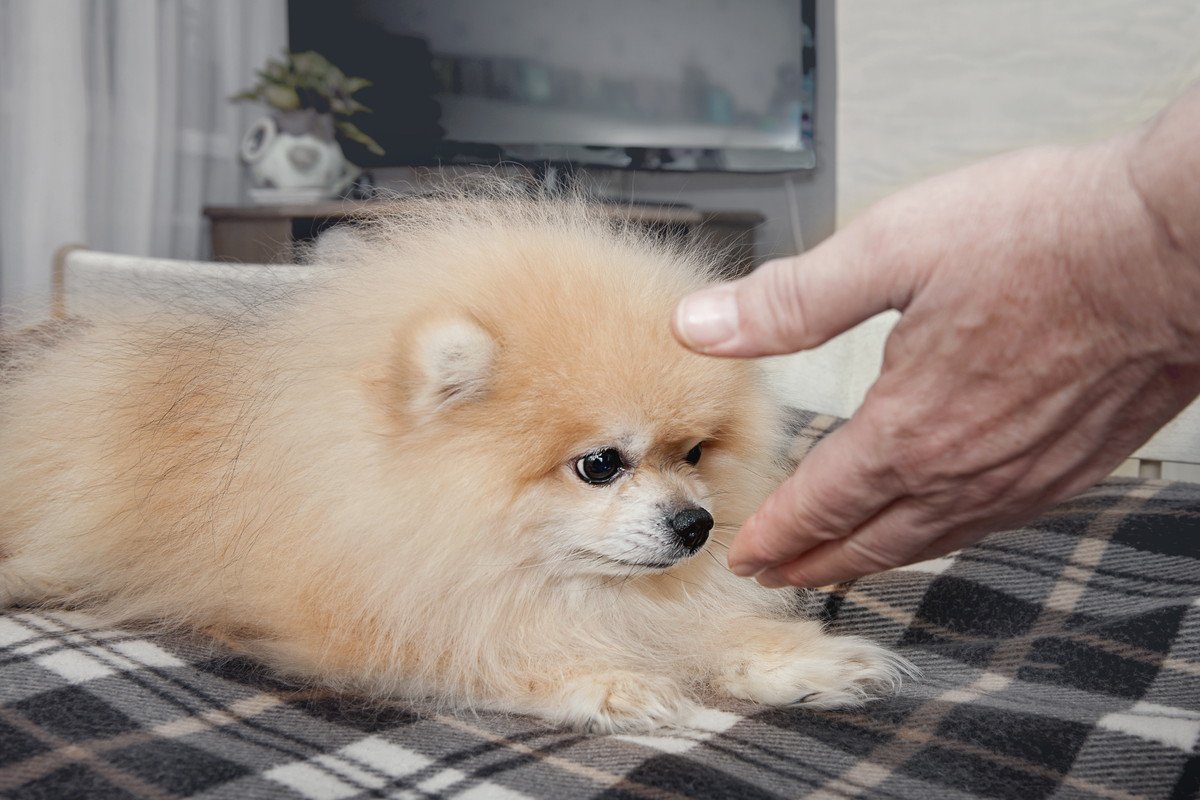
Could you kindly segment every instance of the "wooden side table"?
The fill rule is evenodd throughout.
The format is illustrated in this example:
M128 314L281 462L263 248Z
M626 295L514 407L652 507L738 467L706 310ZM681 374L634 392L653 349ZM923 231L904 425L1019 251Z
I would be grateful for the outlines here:
M405 202L399 201L331 201L314 204L210 206L203 210L210 222L212 255L215 260L248 263L290 263L296 260L295 246L313 241L325 228L351 221L358 216L383 212L404 214ZM601 204L612 216L643 226L657 234L711 247L721 253L729 277L741 276L757 266L754 243L754 230L765 220L759 213L739 211L705 211L684 206Z

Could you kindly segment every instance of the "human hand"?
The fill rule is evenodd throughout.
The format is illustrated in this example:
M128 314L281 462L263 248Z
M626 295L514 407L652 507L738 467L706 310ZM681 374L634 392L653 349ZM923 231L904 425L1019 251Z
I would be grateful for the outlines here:
M744 279L692 295L681 303L673 326L678 339L696 351L723 357L779 354L812 348L886 308L903 313L886 344L883 369L855 416L813 450L743 526L729 553L730 568L770 586L827 584L948 553L994 530L1019 524L1103 477L1200 392L1200 266L1130 174L1134 136L1084 148L1039 148L1003 156L924 182L878 204L807 255L770 262Z

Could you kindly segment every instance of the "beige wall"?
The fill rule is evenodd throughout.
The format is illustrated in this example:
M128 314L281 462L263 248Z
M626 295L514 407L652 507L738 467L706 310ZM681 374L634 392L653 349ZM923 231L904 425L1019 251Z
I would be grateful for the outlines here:
M1037 143L1086 141L1128 128L1149 117L1200 76L1200 3L1195 0L918 0L844 0L838 5L837 188L838 224L842 224L873 201L919 179L1003 151Z

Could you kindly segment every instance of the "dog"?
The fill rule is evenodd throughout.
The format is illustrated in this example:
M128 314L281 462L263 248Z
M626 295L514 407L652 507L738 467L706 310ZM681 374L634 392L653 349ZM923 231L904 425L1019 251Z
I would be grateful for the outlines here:
M375 700L403 699L444 708L517 712L597 734L684 724L703 703L728 696L774 706L840 708L892 689L911 668L903 659L866 639L831 635L795 611L797 596L733 576L723 553L738 526L784 476L781 412L754 363L693 355L673 341L668 322L677 299L714 279L706 255L618 224L577 198L539 201L496 187L405 201L404 212L368 219L314 255L323 276L313 286L224 313L120 314L92 319L10 370L0 389L0 604L58 605L87 610L109 621L203 630L292 678Z

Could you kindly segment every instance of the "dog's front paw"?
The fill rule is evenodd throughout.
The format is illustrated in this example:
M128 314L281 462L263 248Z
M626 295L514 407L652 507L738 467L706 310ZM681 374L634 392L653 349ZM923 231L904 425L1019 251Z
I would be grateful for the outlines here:
M556 708L549 716L576 729L595 734L645 732L661 727L684 723L698 709L674 681L664 678L619 671L579 676L563 686Z
M794 629L789 636L786 628L779 630L776 637L755 637L754 645L731 660L723 673L724 688L732 696L774 706L802 705L814 708L835 708L859 705L877 695L896 691L903 678L916 676L917 669L904 658L880 646L858 637L815 634L805 626Z

